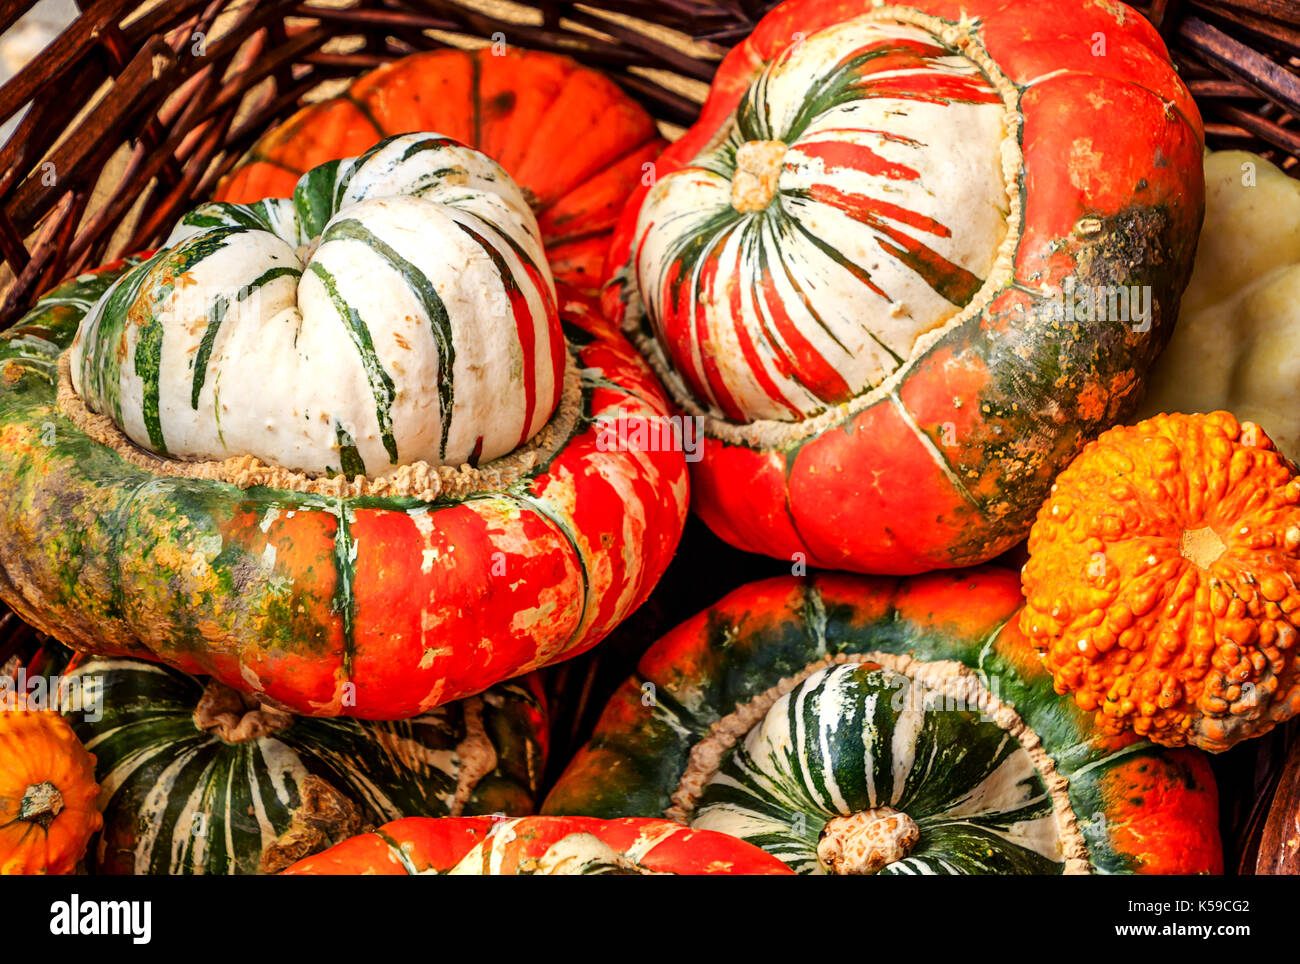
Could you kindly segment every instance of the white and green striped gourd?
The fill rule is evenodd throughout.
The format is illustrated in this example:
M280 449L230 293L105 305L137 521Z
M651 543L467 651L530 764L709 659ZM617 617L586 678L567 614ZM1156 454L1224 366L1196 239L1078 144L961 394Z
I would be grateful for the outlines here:
M191 461L251 455L267 463L312 474L376 475L415 462L443 465L477 464L510 453L536 433L554 413L562 387L565 353L553 283L533 214L519 186L489 157L438 134L418 133L387 138L359 157L324 164L302 176L292 198L243 204L209 203L185 216L159 251L116 282L85 317L71 349L72 385L91 410L108 415L133 442L158 454Z

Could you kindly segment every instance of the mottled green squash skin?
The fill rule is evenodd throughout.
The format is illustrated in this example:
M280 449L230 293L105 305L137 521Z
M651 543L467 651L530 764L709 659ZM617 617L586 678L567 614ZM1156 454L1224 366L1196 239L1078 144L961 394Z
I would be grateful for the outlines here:
M1022 602L1015 572L983 568L898 580L837 575L773 579L744 586L654 643L605 709L590 743L580 750L547 798L541 812L605 817L667 815L696 747L719 721L773 688L836 655L889 654L931 664L949 660L971 669L988 692L1013 709L1040 740L1057 773L1068 781L1068 803L1086 844L1087 869L1100 873L1221 873L1216 787L1204 754L1096 734L1087 715L1059 695L1013 618ZM917 744L946 760L911 797L922 833L910 859L886 872L1061 872L1062 867L1021 848L1004 847L984 833L956 833L933 801L965 794L976 752L986 753L992 733L979 714L958 706L944 709L933 731L948 735ZM828 818L858 811L827 805L830 775L848 800L876 793L862 788L860 700L847 702L830 717L817 739L792 741L805 768L801 775L749 789L750 804L793 832L740 834L803 872L825 872L815 857L818 837ZM693 827L722 829L700 815L737 794L732 783L707 784L688 820ZM730 778L756 722L721 757L720 772ZM890 786L889 756L880 754L872 786Z

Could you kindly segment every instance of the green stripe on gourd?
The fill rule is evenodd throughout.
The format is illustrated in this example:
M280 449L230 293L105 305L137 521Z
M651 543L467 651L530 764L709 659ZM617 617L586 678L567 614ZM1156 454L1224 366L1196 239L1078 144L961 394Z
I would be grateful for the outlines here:
M354 167L352 161L331 161L307 172L300 181L292 199L294 209L297 216L297 234L303 240L318 236L324 230L330 219L338 208L337 193L342 190L342 177L349 177Z
M486 156L437 135L412 134L386 139L359 158L333 162L304 174L292 198L245 204L211 203L185 216L154 259L132 268L87 316L72 349L73 386L91 411L108 415L135 444L171 458L202 460L251 455L268 464L316 475L385 473L413 463L454 465L503 457L540 430L558 406L565 347L537 225L521 190ZM354 439L345 467L336 426Z
M345 500L338 500L337 507L333 510L338 520L334 535L334 556L335 568L338 575L332 609L341 616L344 651L343 669L346 676L351 678L355 649L355 631L356 603L353 588L353 575L355 571L356 545L351 533L351 527L354 520L352 509Z
M206 327L193 363L193 377L191 395L191 408L198 409L199 398L206 379L208 364L216 337L230 305L229 299L222 295L214 303L209 313ZM241 301L253 293L261 289L267 283L281 277L301 278L301 270L292 266L278 266L270 268L237 294L237 301Z
M355 346L373 397L376 418L384 448L392 463L396 464L398 455L392 427L392 406L396 392L393 379L378 359L369 328L358 312L341 296L334 278L320 262L311 262L307 268L321 280L329 297Z
M540 707L535 690L518 682L501 684L472 701L449 705L414 719L381 723L339 719L276 718L284 727L269 726L247 738L231 739L229 730L200 729L196 712L209 690L205 681L162 666L126 659L91 659L76 665L65 677L62 703L77 733L97 757L96 776L103 789L105 831L90 860L97 872L168 874L245 874L272 871L355 832L362 826L410 815L440 816L499 812L530 813L541 756Z
M342 475L347 478L353 478L358 475L364 475L364 463L357 450L354 439L344 426L336 422L335 427Z
M437 389L441 429L439 457L444 459L454 402L454 392L451 374L455 361L455 353L449 316L444 302L427 276L354 218L334 221L321 236L322 243L338 239L360 240L377 253L391 268L399 273L420 302L426 313L438 355ZM511 282L508 271L502 267L501 278L508 286Z
M128 309L140 295L154 265L163 259L166 252L160 250L152 257L139 264L117 280L92 308L79 328L73 343L74 373L80 373L82 391L93 394L102 400L103 410L120 424L122 415L120 385L120 362L115 347L125 343L128 323ZM84 354L80 365L76 361L79 348Z
M851 664L822 669L782 696L706 785L691 826L731 833L776 854L801 873L822 872L816 851L823 828L837 816L889 808L905 815L919 830L919 838L904 856L879 869L886 873L1060 873L1065 866L1051 800L1042 778L1020 742L976 709L951 708L943 694L927 691L897 672Z

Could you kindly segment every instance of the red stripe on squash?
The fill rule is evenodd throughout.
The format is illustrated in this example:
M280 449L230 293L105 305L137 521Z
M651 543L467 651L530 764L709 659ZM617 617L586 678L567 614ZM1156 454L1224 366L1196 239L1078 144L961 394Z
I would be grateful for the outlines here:
M408 513L379 510L357 510L351 533L358 550L354 571L357 622L353 676L358 682L356 715L365 717L381 707L383 714L412 715L427 707L478 692L483 680L507 678L529 666L538 650L561 647L576 629L584 597L577 558L549 520L520 507L507 497L495 497L428 511L429 534L426 540Z
M703 369L704 397L709 398L732 420L743 421L741 410L726 386L719 363L721 346L714 346L709 327L709 312L705 305L712 305L717 295L717 282L722 254L735 229L730 228L714 239L699 271L700 300L690 299L690 312L695 315L695 341L698 345L699 358ZM682 325L676 343L688 345L687 353L673 356L679 358L694 357L690 352L690 338L688 328Z
M920 174L914 169L904 164L892 161L866 146L844 141L820 141L816 142L798 142L793 149L807 157L821 160L827 172L846 169L895 180L916 180ZM819 134L830 133L819 130Z
M770 266L765 265L760 276L760 284L755 292L756 302L760 300L775 329L785 343L788 353L777 344L772 347L783 375L795 377L806 388L818 397L832 403L846 400L852 396L851 389L839 373L804 336L787 312L784 301L772 278ZM788 280L795 283L788 267L784 266Z
M732 328L745 363L768 398L784 406L794 416L798 416L798 409L786 397L767 372L767 364L759 354L750 336L743 318L741 285L735 281L743 276L741 268L744 251L743 246L737 246L735 264L730 273L731 283L728 287L728 307L734 322ZM777 344L769 344L775 365L783 375L790 376L790 363ZM758 310L758 292L754 291L754 309Z

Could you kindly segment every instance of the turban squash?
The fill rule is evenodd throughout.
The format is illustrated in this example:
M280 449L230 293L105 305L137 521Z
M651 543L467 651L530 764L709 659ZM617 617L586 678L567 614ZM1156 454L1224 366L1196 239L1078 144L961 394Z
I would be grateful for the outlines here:
M148 268L128 262L71 280L52 292L0 341L0 487L9 495L0 509L0 597L35 626L82 651L157 660L257 696L263 703L304 715L405 718L591 647L644 599L666 565L682 529L687 497L685 459L670 446L608 445L609 437L637 439L669 410L651 371L585 292L561 280L550 305L546 264L528 262L531 239L511 240L462 214L442 212L496 286L484 327L531 312L534 325L517 324L519 345L533 332L533 390L521 365L509 425L516 442L537 423L524 413L546 411L558 320L569 354L557 413L525 444L501 459L474 463L483 416L467 415L468 465L402 464L387 476L358 478L359 468L392 467L397 436L379 425L377 398L398 398L399 384L367 343L369 326L390 322L386 335L397 344L399 325L311 281L362 364L320 376L347 378L371 410L328 422L338 448L324 475L310 476L244 454L199 462L163 456L173 443L160 407L164 396L189 419L218 392L168 356L166 341L148 324L128 363L116 361L111 339L99 339L98 362L76 376L94 388L84 401L74 388L67 351L82 321L124 272L139 282L146 308L192 296L188 280L217 284L221 271L203 272L203 260L256 235L280 261L264 260L252 283L328 248L362 245L350 237L299 246L289 264L289 238L339 206L340 158L375 127L338 121L365 109L391 131L433 122L485 143L504 163L522 171L543 240L598 236L613 215L611 198L626 182L595 172L624 168L654 141L649 117L565 59L527 55L492 60L460 55L408 61L363 78L343 102L312 108L272 135L222 189L224 207L202 209ZM280 276L205 300L173 347L190 346L246 292L264 307L294 280ZM299 418L336 415L308 376L300 401L287 400L266 432L297 440ZM256 204L262 186L284 187L291 166L310 153L318 166L304 175L296 227L282 204ZM542 162L525 150L545 118L567 124L565 163ZM390 259L385 282L424 309L433 280ZM219 457L220 431L181 423L178 449ZM287 388L269 377L219 404L262 409ZM456 410L432 380L421 386L430 425ZM431 92L465 72L478 79L463 99ZM446 458L463 457L453 413ZM353 274L377 268L373 253L349 262ZM134 305L139 290L124 280L114 291ZM554 262L561 277L583 280L572 262ZM493 163L448 145L482 172ZM87 323L83 351L99 315L124 306L106 304ZM219 331L206 362L223 365ZM596 113L571 106L594 90ZM428 359L438 347L427 342L410 353ZM242 233L225 220L263 221ZM286 441L267 456L307 449ZM509 85L518 85L514 111L505 110ZM579 257L561 243L549 255ZM493 243L479 246L463 228ZM129 439L150 439L152 453Z
M88 859L89 870L103 874L251 874L276 872L365 828L406 815L516 814L533 813L548 743L545 704L537 675L529 675L408 720L371 722L351 719L295 717L266 706L220 683L140 660L76 657L63 675L63 705L73 730L96 754L104 827Z
M756 847L723 834L688 829L669 821L652 819L601 820L581 817L527 817L506 821L490 817L437 819L413 817L392 822L372 832L343 842L320 854L300 861L284 872L290 875L414 875L418 874L495 875L789 874L785 865Z
M692 468L694 508L718 535L740 548L836 569L901 575L986 561L1023 538L1056 472L1091 438L1135 409L1147 370L1167 342L1191 266L1203 209L1202 122L1155 29L1122 3L937 0L882 6L863 0L790 0L773 10L722 63L698 122L656 162L656 180L631 198L611 247L604 304L653 363L679 407L702 420L703 456Z
M22 706L10 690L0 688L0 874L71 874L84 854L91 836L103 825L97 802L99 788L95 781L95 757L86 751L67 722L55 712Z
M744 586L655 642L603 712L591 741L573 759L543 805L543 813L669 817L696 828L726 832L760 846L802 873L964 874L1151 873L1221 872L1216 789L1208 763L1197 750L1162 748L1133 737L1108 737L1092 728L1090 716L1059 696L1015 620L1021 599L1016 573L992 567L897 580L839 575L773 579Z
M185 215L159 251L115 281L82 323L68 355L71 386L88 408L109 417L139 448L197 462L249 455L269 464L313 474L379 475L417 462L441 467L492 461L515 451L537 435L560 405L567 353L535 218L517 185L488 157L440 135L408 134L384 139L356 158L329 162L305 174L291 196L252 204L208 203Z

